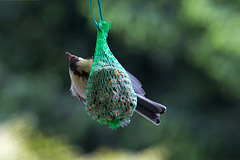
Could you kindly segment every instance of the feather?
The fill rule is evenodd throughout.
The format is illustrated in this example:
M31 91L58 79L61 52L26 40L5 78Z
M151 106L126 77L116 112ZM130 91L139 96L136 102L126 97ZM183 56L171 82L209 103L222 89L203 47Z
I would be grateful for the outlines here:
M145 91L143 90L141 82L134 76L130 73L128 71L128 74L132 83L134 90L137 96L137 106L135 111L142 116L157 125L161 124L160 123L160 114L161 114L165 113L166 109L166 107L165 106L151 100L145 97Z
M142 96L144 96L146 94L142 87L142 85L140 81L133 75L129 72L127 72L129 76L132 83L133 88L136 94L138 94Z

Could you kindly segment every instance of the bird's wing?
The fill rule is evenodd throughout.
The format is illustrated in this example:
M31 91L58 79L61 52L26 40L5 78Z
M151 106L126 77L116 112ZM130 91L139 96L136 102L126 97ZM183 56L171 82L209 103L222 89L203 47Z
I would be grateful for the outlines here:
M136 94L143 96L145 96L146 93L145 92L142 87L142 85L140 81L133 75L129 72L127 72L129 76L132 83L133 88Z
M142 85L140 81L130 73L128 72L127 72L129 76L132 83L133 88L137 96L137 106L135 111L139 114L155 124L158 125L160 124L160 114L161 114L165 113L166 109L167 108L163 105L153 101L145 97L145 93L146 94L142 87Z
M79 96L77 96L80 101L85 105L86 105L86 103L85 99L78 95Z

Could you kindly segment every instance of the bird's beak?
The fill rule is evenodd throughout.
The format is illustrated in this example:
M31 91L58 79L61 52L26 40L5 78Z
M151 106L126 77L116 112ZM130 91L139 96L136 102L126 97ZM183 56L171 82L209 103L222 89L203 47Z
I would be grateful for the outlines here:
M74 56L75 55L73 55L68 52L64 53L67 55L68 55L69 59L70 62L71 60Z

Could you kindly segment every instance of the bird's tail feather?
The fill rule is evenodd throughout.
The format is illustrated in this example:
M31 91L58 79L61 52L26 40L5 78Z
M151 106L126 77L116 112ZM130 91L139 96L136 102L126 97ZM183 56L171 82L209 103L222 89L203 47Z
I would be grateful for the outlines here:
M157 125L161 124L160 123L160 114L161 114L165 113L166 109L166 107L165 106L155 102L143 96L137 94L137 100L138 104L136 110L136 112L150 121Z

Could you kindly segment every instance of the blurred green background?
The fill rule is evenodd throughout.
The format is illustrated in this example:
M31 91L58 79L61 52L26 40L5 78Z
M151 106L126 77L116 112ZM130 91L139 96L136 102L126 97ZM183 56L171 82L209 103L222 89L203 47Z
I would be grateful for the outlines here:
M218 0L115 0L102 0L103 14L106 21L111 21L112 25L108 40L111 50L123 66L141 81L148 97L167 106L168 110L161 118L161 126L156 126L138 115L134 114L128 127L113 130L93 120L87 115L81 102L70 95L70 78L68 72L68 59L65 54L66 51L85 58L93 56L96 39L96 31L91 14L88 0L75 0L71 1L0 1L0 156L1 160L29 159L33 160L46 159L66 160L85 159L93 160L98 159L112 159L123 160L127 159L150 160L184 160L188 159L195 160L209 159L228 160L239 159L240 141L240 42L240 1ZM95 0L93 4L94 12L98 20L97 4Z

